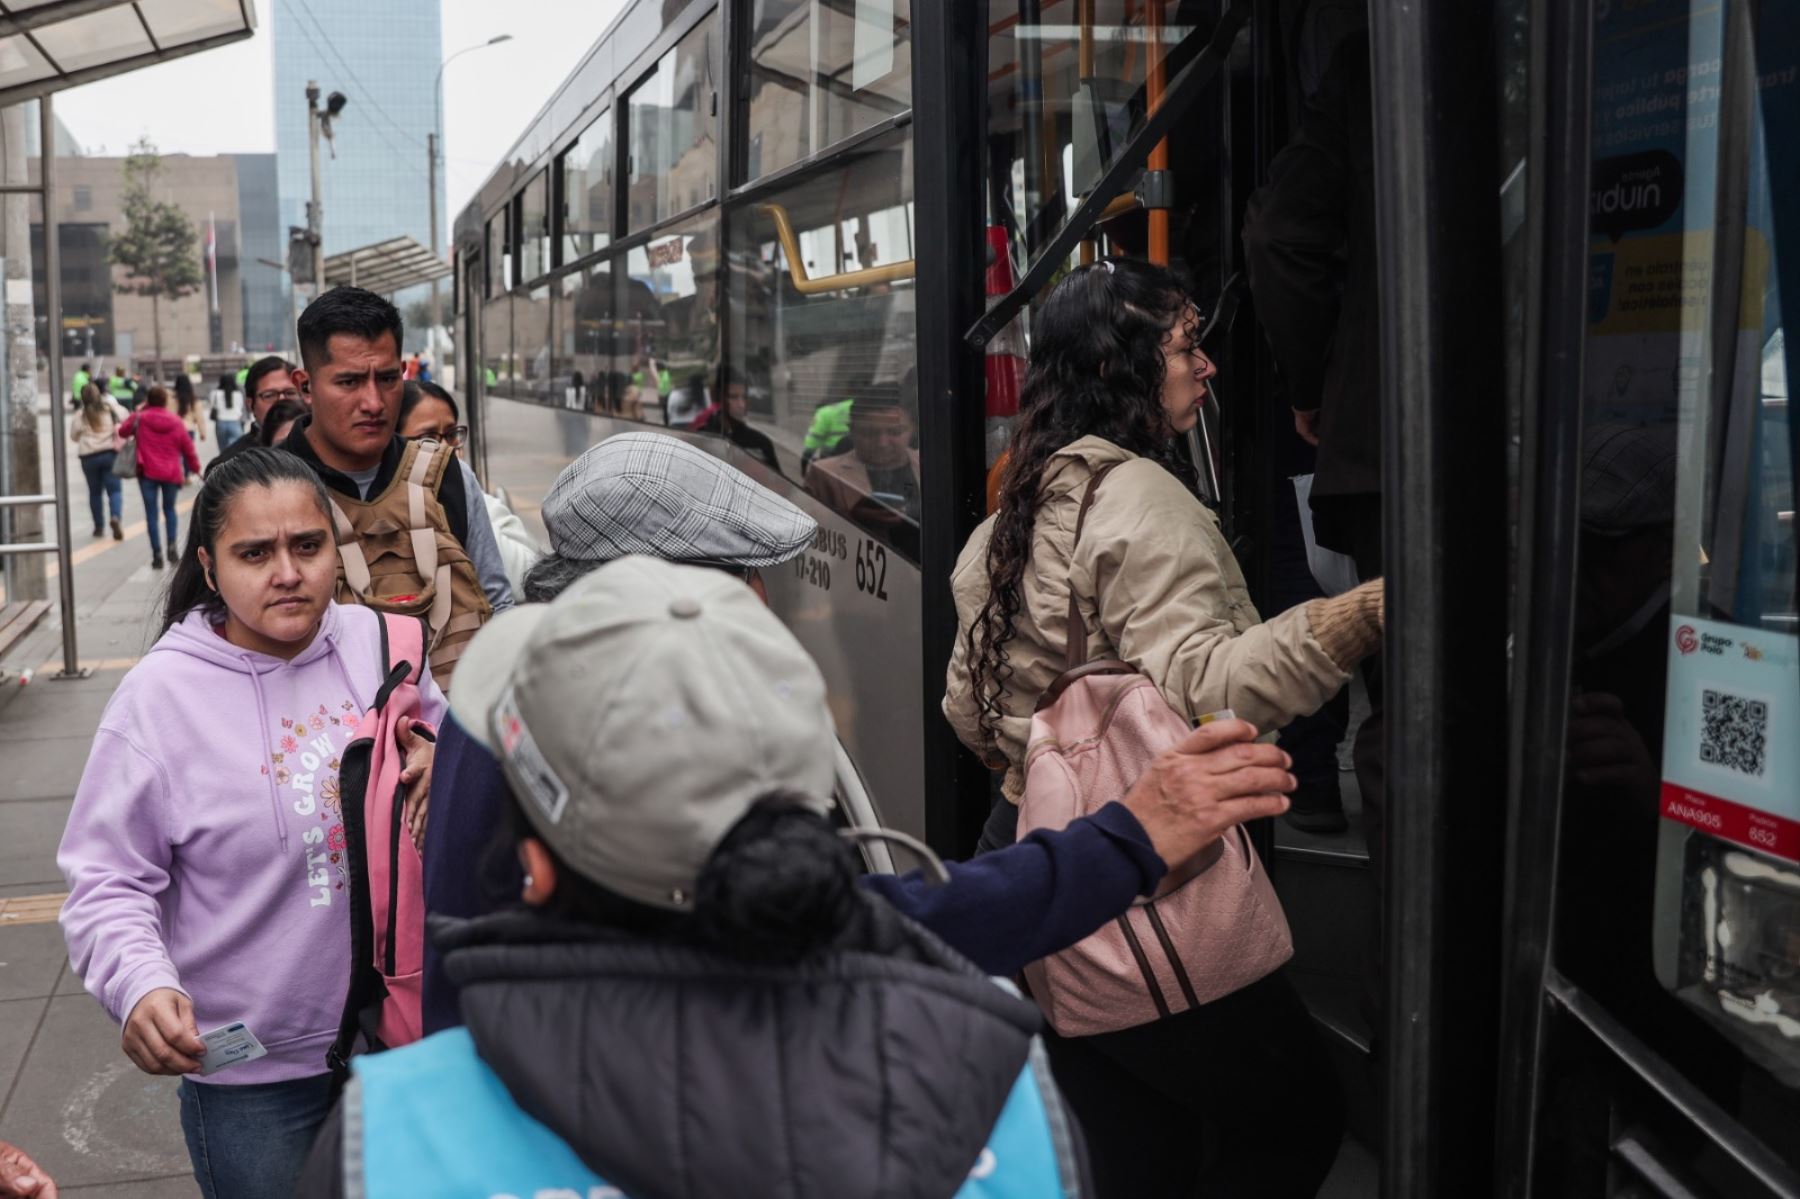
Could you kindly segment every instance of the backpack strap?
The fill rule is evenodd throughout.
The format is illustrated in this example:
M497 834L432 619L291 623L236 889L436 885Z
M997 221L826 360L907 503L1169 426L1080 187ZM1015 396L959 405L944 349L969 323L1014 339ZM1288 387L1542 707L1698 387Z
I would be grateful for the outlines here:
M1071 551L1068 609L1066 626L1065 671L1072 671L1086 662L1087 628L1080 611L1078 598L1073 582L1074 555L1090 509L1094 502L1100 483L1118 463L1112 463L1094 473L1088 481L1078 513L1074 539Z
M383 678L395 684L402 681L416 684L421 680L425 649L430 634L422 617L378 611L381 624L381 636L383 659ZM403 664L409 667L408 673L401 679L395 679L397 668ZM388 684L384 683L383 693L378 700L385 700Z
M413 444L411 467L406 476L410 532L416 565L421 581L436 583L428 619L430 629L429 646L434 649L449 625L452 605L451 571L447 564L440 567L438 561L437 530L429 520L426 499L435 492L453 456L446 443L427 439Z
M366 557L358 539L354 526L336 499L329 499L338 553L345 570L345 577L353 592L359 596L365 596L370 592L371 578Z

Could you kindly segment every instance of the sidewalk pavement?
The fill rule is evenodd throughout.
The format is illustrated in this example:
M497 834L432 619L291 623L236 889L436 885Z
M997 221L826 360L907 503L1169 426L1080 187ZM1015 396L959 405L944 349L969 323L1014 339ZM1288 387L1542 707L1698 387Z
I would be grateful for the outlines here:
M162 585L170 572L151 572L141 504L134 485L126 485L124 542L90 537L83 477L71 458L77 621L80 661L94 672L78 682L54 679L62 664L60 622L55 611L7 656L5 666L15 674L30 666L37 673L27 686L12 678L0 684L0 1138L22 1147L56 1180L64 1196L146 1199L191 1199L197 1192L180 1131L175 1079L146 1076L129 1063L120 1048L118 1028L71 971L56 916L65 891L54 857L99 717L120 680L154 638ZM182 536L193 487L182 493ZM42 420L40 444L49 450L48 420Z

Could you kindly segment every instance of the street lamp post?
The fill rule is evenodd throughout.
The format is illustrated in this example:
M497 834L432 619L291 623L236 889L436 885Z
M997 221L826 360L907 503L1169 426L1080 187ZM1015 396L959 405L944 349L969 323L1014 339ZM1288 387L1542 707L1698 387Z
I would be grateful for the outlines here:
M452 54L441 63L434 82L434 126L428 137L428 176L431 250L434 257L441 260L438 203L438 169L442 148L442 81L445 68L453 61L464 54L512 40L512 34L502 33L482 43L466 47ZM428 333L427 345L441 375L445 365L436 353L436 331L441 323L440 281L434 277L431 283L431 327Z
M332 140L332 120L340 115L347 104L347 97L337 90L330 93L323 108L319 104L321 90L316 82L309 81L305 90L308 107L311 197L308 209L308 230L312 251L312 286L319 291L323 288L322 183L319 144L321 133L327 141Z

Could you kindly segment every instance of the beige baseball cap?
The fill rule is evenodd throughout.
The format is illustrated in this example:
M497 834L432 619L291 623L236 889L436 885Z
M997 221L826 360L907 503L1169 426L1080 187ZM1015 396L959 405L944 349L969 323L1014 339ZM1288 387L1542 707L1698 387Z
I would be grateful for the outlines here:
M818 812L827 811L834 780L835 734L822 677L804 648L744 582L719 571L633 555L603 566L576 582L552 603L520 606L494 617L468 645L459 661L451 709L462 728L496 755L534 830L578 873L623 896L664 909L691 910L698 876L716 846L759 797L776 789L796 793Z

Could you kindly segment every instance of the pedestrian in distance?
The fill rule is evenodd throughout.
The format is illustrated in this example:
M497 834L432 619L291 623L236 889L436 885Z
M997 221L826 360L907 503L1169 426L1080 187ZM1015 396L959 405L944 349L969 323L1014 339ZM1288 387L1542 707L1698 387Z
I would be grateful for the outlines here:
M217 385L209 394L208 403L217 433L221 452L234 443L243 435L243 424L246 413L244 392L237 381L235 373L227 372L220 376Z
M106 513L110 510L110 527L115 540L122 540L122 482L113 470L120 442L120 428L129 414L94 384L89 383L81 389L79 414L71 421L69 436L76 446L78 458L87 484L94 537L102 537L106 531Z
M256 442L264 447L278 448L291 432L296 423L307 414L307 407L299 400L283 400L266 410L255 431Z
M139 489L144 502L152 551L152 569L163 569L164 532L170 558L174 559L178 544L177 495L188 474L198 474L201 468L195 446L186 424L168 409L169 395L160 385L149 388L143 407L127 416L120 428L121 436L136 438ZM162 532L158 528L158 508L165 522Z
M208 440L206 428L208 409L200 403L190 376L183 370L177 373L174 380L174 391L177 414L188 428L190 438L198 445Z
M302 393L291 374L296 368L280 356L270 355L259 359L240 373L243 380L240 390L248 403L252 423L240 436L227 443L221 438L222 448L220 453L206 469L211 470L217 463L253 446L270 444L268 440L259 436L266 414L279 402L302 402Z
M365 603L389 612L421 616L429 622L433 672L445 690L453 689L452 673L462 647L492 614L511 606L512 594L477 479L449 447L430 441L407 441L396 432L403 385L400 349L404 333L400 312L387 300L362 288L339 286L312 301L301 315L296 330L304 364L294 379L307 394L310 412L279 445L311 466L328 488L337 534L341 601ZM393 529L409 530L410 537L390 537Z
M287 1194L333 1096L325 1052L337 1036L352 972L347 849L338 771L353 730L383 685L385 645L376 613L331 601L335 572L330 517L323 488L305 465L286 453L257 448L243 452L210 474L199 492L188 542L170 583L159 640L122 681L100 722L57 856L70 893L60 916L72 964L88 990L120 1025L125 1056L148 1075L178 1075L182 1126L201 1193L209 1199ZM427 795L432 746L409 726L401 734L409 806ZM445 702L427 673L419 684L424 722L441 721ZM171 723L172 711L204 718Z
M1006 976L1087 936L1156 889L1172 866L1188 861L1242 821L1280 813L1291 786L1287 758L1276 746L1251 746L1252 726L1238 720L1209 726L1158 759L1123 799L1061 830L1040 832L1003 851L948 865L944 884L922 872L866 875L859 881L990 974ZM590 449L556 479L541 510L553 548L526 576L522 595L530 603L549 602L604 564L636 554L708 566L732 576L766 600L761 570L787 563L813 542L818 525L801 510L728 464L680 439L655 432L619 433ZM503 825L505 789L498 762L476 730L464 730L453 717L441 731L437 772L424 856L426 903L431 912L465 918L489 914L519 890L521 874L509 858L484 852ZM424 1019L427 1032L460 1024L454 983L428 945L424 983Z
M1216 369L1197 346L1199 316L1178 279L1164 268L1132 260L1104 260L1064 278L1041 308L998 509L966 543L951 577L959 623L944 710L964 743L1006 774L983 841L989 847L1012 841L1025 788L1026 738L1038 698L1074 661L1121 660L1154 683L1167 703L1190 722L1222 708L1272 731L1326 703L1380 644L1383 617L1379 582L1260 621L1219 521L1165 465L1171 440L1196 424ZM1088 1135L1102 1195L1216 1194L1297 1196L1314 1194L1336 1159L1343 1119L1336 1083L1312 1022L1286 974L1280 968L1237 991L1146 1024L1083 1036L1045 1035L1059 1079ZM1063 640L1071 622L1071 596L1090 636L1073 655ZM1204 1125L1218 1130L1216 1153L1204 1164L1195 1151L1194 1131Z
M856 884L855 856L828 821L837 747L823 678L798 641L746 586L720 572L633 556L597 569L549 604L524 605L494 619L469 646L455 711L502 756L509 793L508 842L526 871L514 909L441 928L450 970L462 983L467 1026L353 1062L353 1077L306 1166L301 1199L412 1194L628 1194L637 1199L715 1199L744 1195L852 1199L881 1195L1061 1197L1082 1174L1072 1128L1034 1048L1035 1010Z

